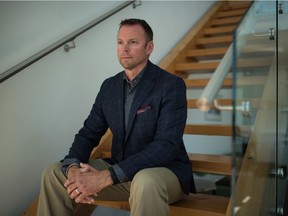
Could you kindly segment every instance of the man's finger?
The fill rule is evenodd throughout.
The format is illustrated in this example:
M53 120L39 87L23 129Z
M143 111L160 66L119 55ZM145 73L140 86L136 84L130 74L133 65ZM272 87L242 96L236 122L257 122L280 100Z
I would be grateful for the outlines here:
M94 202L94 199L92 197L88 196L85 196L82 192L79 196L75 197L75 202L78 203L83 203L90 204Z
M64 187L66 188L70 187L68 186L72 184L69 180L70 179L67 179L64 183Z

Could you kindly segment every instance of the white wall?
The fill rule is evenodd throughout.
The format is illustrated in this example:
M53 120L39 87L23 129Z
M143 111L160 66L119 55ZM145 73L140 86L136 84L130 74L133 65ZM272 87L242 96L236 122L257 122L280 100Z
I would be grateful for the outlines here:
M0 188L1 192L0 205L0 216L20 215L38 194L40 178L43 168L49 164L62 159L67 152L75 134L81 126L88 113L103 80L121 70L116 57L116 35L120 20L125 18L134 17L146 19L153 29L155 36L155 50L151 57L152 62L158 63L198 20L205 11L211 6L212 2L206 1L185 1L181 2L163 1L144 1L141 6L134 10L131 5L75 40L77 48L67 53L61 48L27 68L18 74L0 84L0 159L1 169ZM78 1L72 2L37 2L0 2L0 73L71 32L102 14L120 2L98 2L92 1L82 2ZM120 215L117 213L110 212L96 215Z

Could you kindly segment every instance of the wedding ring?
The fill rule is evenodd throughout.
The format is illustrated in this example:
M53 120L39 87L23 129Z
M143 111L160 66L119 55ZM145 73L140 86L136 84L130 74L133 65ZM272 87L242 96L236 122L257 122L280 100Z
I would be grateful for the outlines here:
M77 190L79 189L74 190L79 194L81 193Z

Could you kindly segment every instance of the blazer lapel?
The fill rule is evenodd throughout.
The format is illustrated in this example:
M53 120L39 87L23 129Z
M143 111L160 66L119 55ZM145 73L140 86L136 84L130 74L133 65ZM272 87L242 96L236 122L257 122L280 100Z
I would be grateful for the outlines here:
M124 118L124 87L123 72L120 76L116 86L115 87L113 93L112 91L113 97L111 97L112 101L113 112L109 113L112 115L110 116L116 119L115 123L116 122L120 123L115 125L118 125L116 131L115 132L120 135L121 135L121 140L124 140L125 129ZM118 131L119 133L116 132Z
M126 132L125 137L125 144L128 138L131 131L132 126L138 110L141 106L143 102L146 98L147 96L153 88L155 84L157 75L157 71L152 69L154 69L154 68L152 63L148 62L148 64L144 72L144 74L142 78L137 87L133 101L131 106L129 118Z

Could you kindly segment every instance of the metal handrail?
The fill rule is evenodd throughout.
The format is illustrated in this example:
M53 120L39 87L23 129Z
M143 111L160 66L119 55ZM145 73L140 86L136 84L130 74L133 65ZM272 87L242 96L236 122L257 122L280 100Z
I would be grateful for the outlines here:
M217 106L218 105L216 99L215 99L222 85L224 80L228 73L232 65L232 61L233 49L232 44L231 44L228 49L218 66L213 74L204 90L199 98L196 103L197 107L202 111L207 111L215 105ZM242 47L245 43L247 39L247 37L245 36L241 36L239 39L238 35L245 35L247 32L251 30L254 23L254 19L251 19L252 13L254 9L254 5L251 6L248 12L237 29L241 29L240 30L237 34L237 47ZM239 54L239 50L237 50L236 56L240 55Z
M103 15L94 20L82 27L68 35L56 42L35 54L23 61L11 68L0 74L0 83L11 77L40 59L62 46L68 42L72 41L77 37L90 29L100 23L131 4L133 4L133 8L141 4L135 4L136 0L132 0L130 1L126 1L120 5L109 11Z

